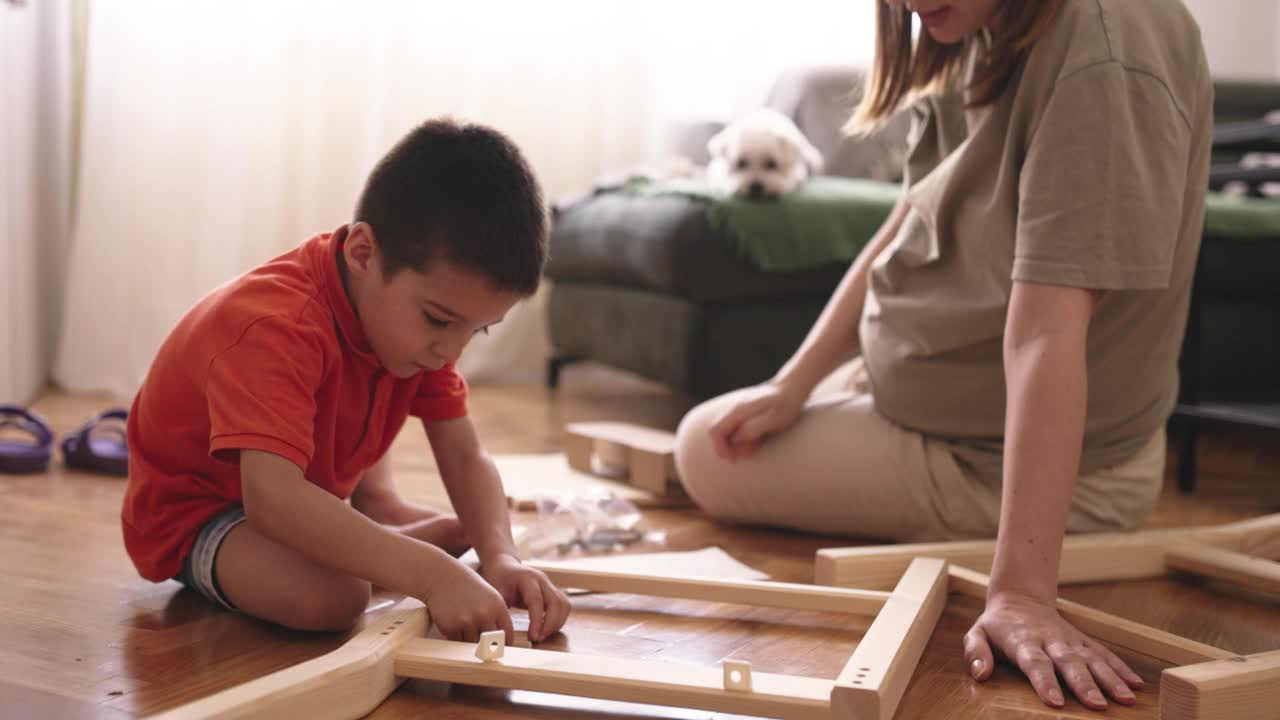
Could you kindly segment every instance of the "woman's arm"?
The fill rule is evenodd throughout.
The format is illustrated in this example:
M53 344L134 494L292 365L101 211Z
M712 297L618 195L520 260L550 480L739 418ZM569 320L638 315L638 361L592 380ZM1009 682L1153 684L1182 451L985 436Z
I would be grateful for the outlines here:
M713 423L709 431L713 447L719 456L729 461L752 454L767 437L784 431L798 419L805 403L817 384L843 362L853 357L858 352L858 331L867 292L869 267L896 235L908 210L905 191L895 208L849 269L801 346L773 378L743 393L739 401Z
M858 351L858 327L862 316L868 285L868 272L871 264L897 234L909 209L905 190L889 216L858 256L845 275L802 344L776 375L773 382L786 387L796 396L807 398L817 384L843 362L853 357Z
M1012 291L1004 341L1004 360L1007 389L1002 503L996 557L992 568L991 594L1009 590L1051 602L1056 599L1060 553L1082 448L1088 385L1085 353L1087 332L1095 301L1091 291L1076 288L1016 282Z
M976 679L988 678L992 665L992 644L1021 668L1046 704L1062 707L1064 700L1055 675L1060 674L1083 703L1096 710L1107 705L1097 686L1101 685L1114 700L1128 705L1135 701L1129 686L1141 688L1142 680L1105 647L1082 634L1059 616L1056 607L1060 554L1081 454L1087 397L1086 338L1097 295L1095 291L1069 287L1015 282L1006 323L1004 354L1007 394L1002 507L986 610L965 639L966 658Z

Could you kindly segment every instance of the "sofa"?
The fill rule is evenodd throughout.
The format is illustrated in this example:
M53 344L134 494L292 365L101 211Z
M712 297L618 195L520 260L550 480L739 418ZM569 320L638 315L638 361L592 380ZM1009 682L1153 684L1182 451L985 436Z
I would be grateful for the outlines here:
M550 282L548 321L553 353L548 365L547 383L555 388L563 365L585 359L626 370L695 396L709 396L761 381L771 375L797 348L846 269L846 261L789 272L763 271L741 256L710 224L704 200L677 196L637 196L605 190L553 209L550 258L545 272ZM863 74L852 67L797 68L780 76L764 103L788 116L825 157L827 175L896 181L906 147L907 117L898 117L874 137L844 141L839 130L858 98ZM699 165L706 164L706 140L724 125L710 122L692 125L671 134L670 149Z

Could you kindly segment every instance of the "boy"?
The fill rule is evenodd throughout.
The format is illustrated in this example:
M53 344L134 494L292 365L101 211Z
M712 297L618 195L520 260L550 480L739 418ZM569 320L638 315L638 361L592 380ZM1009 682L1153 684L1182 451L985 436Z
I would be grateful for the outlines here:
M421 599L446 637L474 642L483 631L501 628L513 640L508 605L529 608L529 638L537 642L560 630L569 612L568 599L541 573L516 560L501 481L466 415L466 385L453 366L471 336L498 322L515 303L536 291L546 254L546 221L540 188L516 146L492 129L435 119L413 130L382 159L367 180L352 223L324 234L213 291L188 312L161 347L129 413L130 476L122 514L125 545L141 576L156 581L176 578L221 606L300 630L346 630L364 613L372 584ZM389 476L388 448L408 415L421 418L457 517L402 502ZM479 575L453 558L472 544L482 560Z

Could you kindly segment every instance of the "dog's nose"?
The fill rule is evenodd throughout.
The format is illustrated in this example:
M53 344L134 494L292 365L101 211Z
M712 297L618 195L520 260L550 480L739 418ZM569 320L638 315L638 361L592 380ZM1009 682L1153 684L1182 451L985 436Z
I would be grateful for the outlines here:
M752 181L748 187L748 193L751 198L759 198L765 196L765 187L763 183L759 181Z

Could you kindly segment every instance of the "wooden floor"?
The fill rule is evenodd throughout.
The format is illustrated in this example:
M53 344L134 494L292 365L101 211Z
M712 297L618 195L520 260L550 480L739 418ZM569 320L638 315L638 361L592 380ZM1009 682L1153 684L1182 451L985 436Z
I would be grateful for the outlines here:
M64 471L57 462L46 475L0 476L4 508L0 537L0 718L126 717L160 711L333 650L345 637L291 632L218 610L174 582L154 584L138 579L122 547L118 514L124 485L120 479ZM857 643L865 621L823 613L781 611L615 595L579 596L564 633L539 647L714 666L724 658L746 659L761 671L833 678ZM491 453L560 451L564 422L613 418L673 429L690 402L651 385L588 366L566 370L559 393L549 394L539 387L473 388L472 415ZM1065 588L1064 595L1113 613L1244 654L1280 648L1280 600L1186 578ZM1015 671L1003 666L987 684L977 685L964 674L960 639L980 608L954 595L904 698L897 718L1097 717L1069 699L1065 711L1049 712ZM1163 527L1220 523L1280 509L1280 443L1277 435L1230 434L1203 438L1200 489L1191 497L1167 490L1150 525ZM422 682L407 683L371 715L375 718L710 718L707 712L607 703L523 692L500 692ZM651 523L667 529L667 550L690 550L715 545L779 580L810 582L814 550L850 541L714 524L693 511L647 513ZM398 443L397 478L406 496L426 497L431 492L425 442L415 433ZM35 405L63 433L112 402L108 399L49 393ZM1160 662L1126 653L1148 684L1135 709L1111 708L1108 716L1155 719ZM379 594L366 617L376 617L394 598Z

